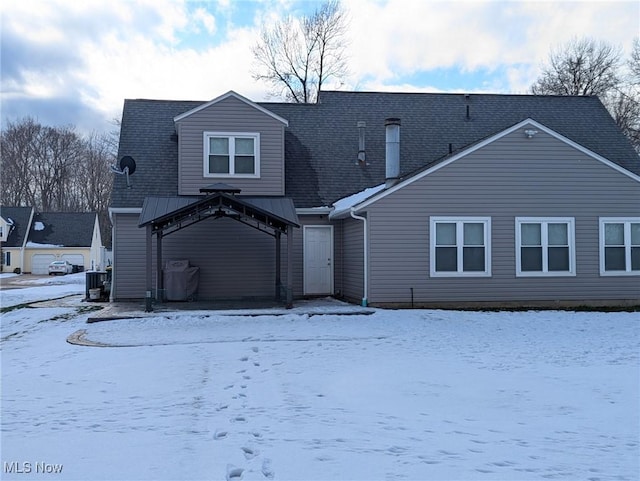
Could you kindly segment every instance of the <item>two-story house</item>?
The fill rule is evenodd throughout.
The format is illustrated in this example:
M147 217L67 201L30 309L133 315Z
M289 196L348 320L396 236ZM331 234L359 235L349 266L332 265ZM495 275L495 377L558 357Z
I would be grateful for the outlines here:
M353 92L323 92L319 104L255 103L232 91L209 102L125 100L118 157L131 156L137 168L129 180L115 175L110 213L113 224L114 272L112 295L114 300L163 298L163 262L181 258L200 268L199 300L281 297L288 300L305 296L330 295L377 306L426 306L639 304L640 296L640 159L597 98L564 96L429 94Z

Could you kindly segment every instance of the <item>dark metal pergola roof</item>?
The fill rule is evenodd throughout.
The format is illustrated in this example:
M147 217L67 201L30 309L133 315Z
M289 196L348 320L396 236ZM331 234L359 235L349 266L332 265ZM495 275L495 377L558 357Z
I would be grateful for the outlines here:
M299 227L300 226L293 202L290 198L283 197L251 196L238 196L222 191L217 191L207 196L155 197L146 197L139 220L139 227L145 227L151 225L153 233L161 231L166 235L208 218L231 217L241 222L271 234L277 232L286 233L287 226Z

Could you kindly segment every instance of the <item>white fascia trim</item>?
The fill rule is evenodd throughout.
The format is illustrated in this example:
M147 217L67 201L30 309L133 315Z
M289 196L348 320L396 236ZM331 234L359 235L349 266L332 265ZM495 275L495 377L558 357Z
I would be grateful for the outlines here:
M332 212L332 207L328 207L323 207L301 208L296 208L296 213L299 215L327 215Z
M141 207L136 207L138 208L109 208L108 213L109 211L109 217L112 223L113 223L113 215L116 214L139 214L143 211Z
M257 104L232 90L210 101L205 103L178 116L174 117L174 122L177 122L216 103L224 100L230 97L233 97L241 101L265 114L282 123L286 126L288 126L288 121L265 108Z
M28 242L29 234L31 230L33 223L33 219L35 214L35 210L32 206L29 218L28 225L27 223L28 228L27 232L25 234L22 244L21 249L24 250ZM24 272L24 265L21 266Z
M442 162L415 175L397 184L389 189L386 189L363 202L353 207L356 212L365 208L392 193L432 173L437 171L462 158L510 134L515 131L530 125L573 147L583 153L640 183L640 176L637 175L610 161L590 150L546 127L532 119L529 118L521 122L490 137Z

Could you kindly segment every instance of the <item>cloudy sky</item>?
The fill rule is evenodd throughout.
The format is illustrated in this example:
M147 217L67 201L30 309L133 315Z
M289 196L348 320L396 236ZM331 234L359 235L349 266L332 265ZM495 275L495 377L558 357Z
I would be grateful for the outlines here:
M2 0L1 5L1 109L3 125L30 115L46 125L73 125L82 132L113 130L112 119L120 117L124 98L210 100L231 89L256 101L270 100L268 85L254 81L251 74L254 67L251 48L256 43L261 25L288 14L296 15L313 12L322 2L318 0L207 0ZM626 55L640 30L640 1L493 1L343 0L349 19L347 46L350 74L340 88L362 90L526 93L551 51L575 37L589 36L619 46Z

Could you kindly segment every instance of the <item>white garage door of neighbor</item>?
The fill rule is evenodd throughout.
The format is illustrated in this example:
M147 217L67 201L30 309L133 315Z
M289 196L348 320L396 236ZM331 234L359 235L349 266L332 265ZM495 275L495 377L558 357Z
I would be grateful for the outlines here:
M63 260L66 260L73 265L84 266L84 256L81 254L63 254L62 257Z
M44 274L48 274L48 267L50 263L56 260L55 255L49 254L34 254L32 257L32 274L36 274L40 275Z

